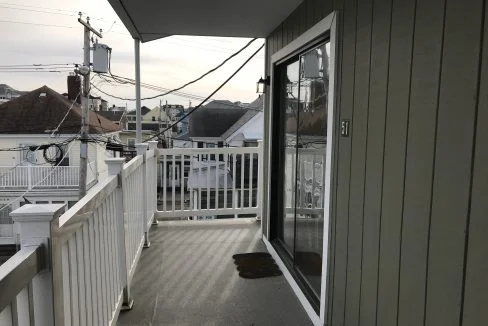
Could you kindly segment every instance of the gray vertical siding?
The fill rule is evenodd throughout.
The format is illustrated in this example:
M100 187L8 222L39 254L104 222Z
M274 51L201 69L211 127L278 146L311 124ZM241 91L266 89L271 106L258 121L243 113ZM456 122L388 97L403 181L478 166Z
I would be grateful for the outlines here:
M468 230L466 263L464 291L463 314L463 325L468 326L479 325L481 320L488 321L488 283L487 279L488 271L488 246L487 242L488 218L488 202L487 198L488 186L488 84L488 40L488 27L486 19L488 15L488 9L485 4L484 47L482 51L482 64L480 72L480 81L477 98L478 104L476 122L476 132L474 142L473 165L470 211Z
M488 325L488 99L488 36L486 0L422 0L412 1L390 0L306 0L268 36L268 68L271 55L288 44L334 10L339 10L339 56L335 66L338 72L336 114L352 121L352 132L350 138L337 138L335 163L328 290L328 323L336 325Z

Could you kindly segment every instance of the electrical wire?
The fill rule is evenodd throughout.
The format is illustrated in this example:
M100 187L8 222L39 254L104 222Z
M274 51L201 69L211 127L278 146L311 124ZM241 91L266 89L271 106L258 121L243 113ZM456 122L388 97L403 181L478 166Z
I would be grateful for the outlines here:
M56 133L60 130L59 129L67 117L76 102L78 98L81 94L81 90L76 96L69 108L64 116L61 120L60 122L55 129L54 128L51 134L51 137L54 137L55 133Z
M263 43L256 51L233 73L215 90L204 100L186 114L171 125L165 129L150 137L144 140L143 142L146 142L157 137L162 134L168 130L172 129L177 124L185 119L197 110L209 99L214 95L230 81L248 62L264 47Z
M48 27L65 28L74 29L78 27L72 26L61 25L47 24L35 23L18 21L8 20L0 20L0 23L8 23L21 24L32 25Z
M176 92L184 88L201 80L208 75L214 72L220 68L233 58L241 53L253 43L257 40L257 38L253 38L246 44L240 49L232 54L216 66L195 79L192 80L176 88L167 91L163 93L148 97L142 98L140 100L149 100L168 95L172 93ZM111 77L116 80L116 77L120 78L121 76L113 75L110 68L110 64L111 58L109 58L109 72ZM136 99L130 98L119 98L120 100L131 101L136 101ZM135 80L133 81L127 78L123 78L129 83L135 84ZM264 46L263 44L260 49Z
M55 170L68 154L70 150L74 144L71 144L57 165L53 166L50 172L42 179L37 183L30 188L32 189L29 189L24 192L19 196L11 200L5 204L3 204L4 206L0 208L0 212L7 208L8 207L12 204L23 198L26 194L32 191L35 187L39 185L43 182L54 173Z

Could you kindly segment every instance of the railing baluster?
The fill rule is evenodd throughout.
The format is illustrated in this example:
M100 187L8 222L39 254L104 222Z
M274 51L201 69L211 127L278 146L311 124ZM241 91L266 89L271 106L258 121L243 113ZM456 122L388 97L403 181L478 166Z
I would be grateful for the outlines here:
M85 282L83 285L86 291L85 301L86 317L87 315L86 321L87 325L92 325L95 323L93 317L92 304L93 300L92 291L92 285L91 262L93 257L90 253L90 241L89 226L88 222L84 223L82 237L83 235L83 263L81 266L84 268Z
M227 192L228 170L228 155L226 154L224 154L224 193L224 201L223 206L225 210L227 207Z
M219 155L216 154L215 157L216 171L215 190L215 209L218 209L219 207L219 182L220 166Z
M181 155L180 158L180 210L184 210L185 207L184 202L184 192L185 186L184 188L185 183L184 176L184 155Z
M241 155L241 196L240 200L241 200L239 208L243 208L245 207L244 203L245 187L245 155L243 152Z
M199 169L197 181L198 182L197 187L198 185L198 196L197 200L198 206L198 210L201 210L202 208L202 187L200 183L201 180L199 179L203 179L202 172L202 165L203 163L202 158L202 154L198 154L198 169Z
M207 182L206 197L206 201L207 203L206 208L207 210L210 209L210 169L210 164L209 155L207 155L206 166L206 172L207 170L206 177Z
M78 277L77 262L76 245L76 241L72 236L66 244L67 248L68 264L70 278L69 279L70 283L69 286L71 294L71 325L79 325L80 316L79 303Z
M176 176L176 169L175 160L175 156L173 153L172 158L172 211L175 211L175 200L176 182L175 183Z
M189 192L190 205L189 209L192 210L194 209L194 204L193 195L194 197L193 190L193 184L195 181L193 180L192 179L190 184L190 178L193 174L193 162L194 158L193 155L191 155L189 156L190 160L190 167L188 172L188 176Z
M233 153L233 166L232 179L233 177L232 184L232 197L233 195L232 202L232 207L233 209L237 209L238 207L238 195L236 187L236 182L237 176L236 171L237 173L237 157L236 153ZM234 216L237 217L237 214Z
M162 181L163 193L163 208L166 212L167 208L166 197L167 186L166 186L168 174L167 176L167 156L166 154L162 154L163 156L163 177Z
M252 194L253 196L253 153L250 153L250 163L249 182L249 203L248 207L250 208L253 207Z

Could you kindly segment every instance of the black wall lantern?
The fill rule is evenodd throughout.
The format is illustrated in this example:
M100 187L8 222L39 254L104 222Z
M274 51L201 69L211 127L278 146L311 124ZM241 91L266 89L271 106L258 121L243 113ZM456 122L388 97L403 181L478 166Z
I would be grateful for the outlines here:
M266 86L269 86L270 84L270 77L268 76L267 75L265 79L262 78L262 77L258 80L257 85L257 93L262 94L266 92Z

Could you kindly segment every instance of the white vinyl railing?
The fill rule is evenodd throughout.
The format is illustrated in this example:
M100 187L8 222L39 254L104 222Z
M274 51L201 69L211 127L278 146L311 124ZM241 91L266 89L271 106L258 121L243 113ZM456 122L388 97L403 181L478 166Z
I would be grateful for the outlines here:
M153 177L156 168L155 143L150 143L151 150L147 151L147 144L138 144L139 155L126 164L123 158L106 159L109 176L88 191L87 195L62 215L46 214L46 207L55 207L57 211L64 210L64 205L25 205L12 213L13 216L29 213L29 217L15 222L29 221L41 226L40 222L47 224L48 233L46 237L50 248L50 263L52 274L48 278L53 283L45 282L52 294L51 298L47 297L43 300L51 303L51 307L44 309L51 316L44 316L39 325L90 325L115 325L120 310L132 308L130 285L144 244L149 245L148 231L152 221L149 218L150 208L146 207L150 197L156 198L156 181L151 182L152 186L147 186L147 180ZM21 234L21 242L31 241ZM25 227L21 223L20 230Z
M147 186L146 195L146 216L147 214L146 226L147 230L151 224L155 222L155 213L157 210L157 195L148 195L150 194L154 194L157 187L157 183L158 177L157 173L158 169L158 161L157 150L154 145L154 147L149 149L146 154L146 188Z
M295 211L299 214L306 216L310 214L314 214L323 210L324 204L324 192L325 148L302 148L288 147L286 150L286 170L284 174L284 187L285 191L284 202L286 210L291 213Z
M262 182L262 142L259 142L257 147L200 148L159 149L160 162L159 169L160 177L158 199L162 202L156 216L162 218L187 217L211 217L227 215L236 217L241 214L252 214L260 218L261 214Z
M0 166L0 189L26 189L65 188L77 188L79 184L79 166L42 166L28 165L26 166L16 166L14 167ZM97 179L96 162L89 163L87 183L88 185Z
M33 295L34 289L33 284L38 275L45 267L44 261L41 258L45 250L45 246L39 245L37 246L27 247L22 249L18 252L0 267L0 325L5 326L30 325L34 325L35 320Z

